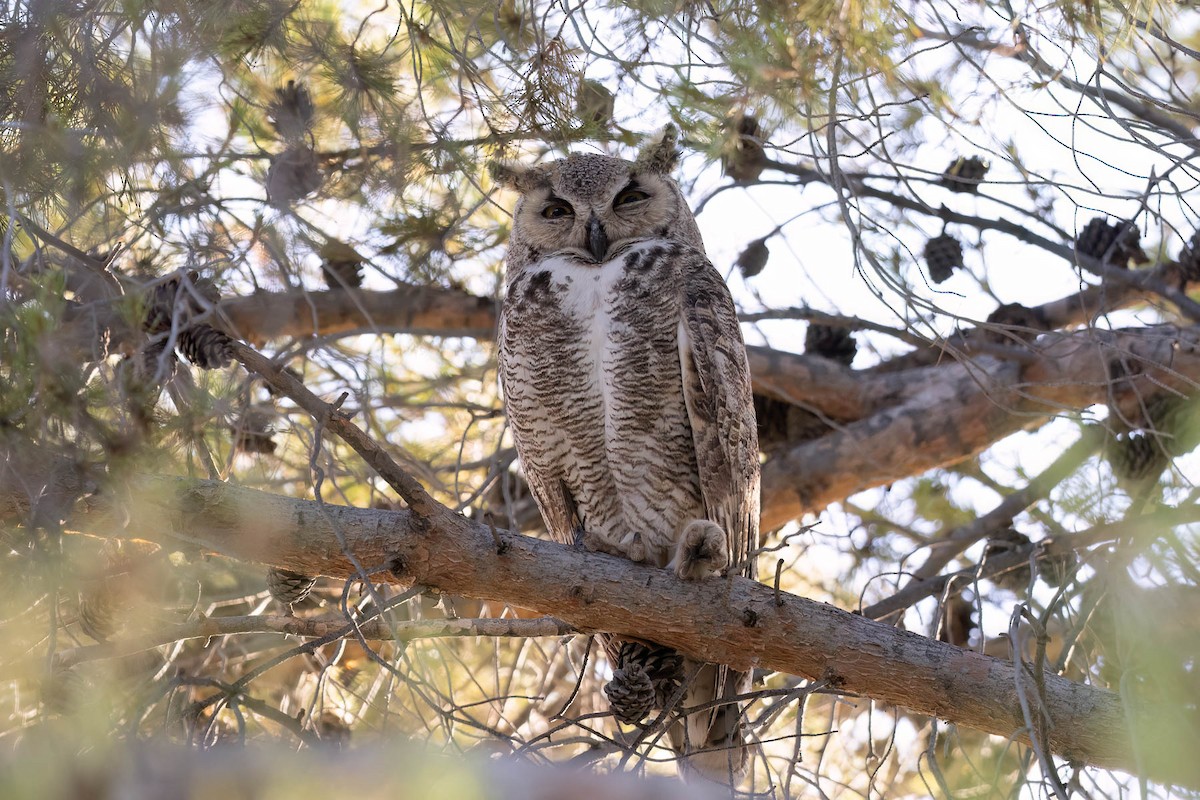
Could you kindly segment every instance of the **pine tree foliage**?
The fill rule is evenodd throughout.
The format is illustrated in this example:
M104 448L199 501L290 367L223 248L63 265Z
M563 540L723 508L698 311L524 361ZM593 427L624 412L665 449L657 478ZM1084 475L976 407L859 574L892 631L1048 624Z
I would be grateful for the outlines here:
M4 546L5 739L11 742L81 719L79 745L160 738L201 748L260 741L307 747L417 740L456 756L473 750L604 770L672 774L659 734L617 724L600 690L613 669L585 636L416 638L310 633L317 621L414 625L459 618L528 622L532 611L398 586L365 572L349 583L218 557L127 521L124 544L88 535L87 514L123 497L140 474L225 482L337 505L397 509L401 501L330 427L235 361L235 343L247 342L361 428L443 505L533 535L540 525L504 428L491 341L512 204L486 171L495 159L548 160L576 150L627 155L668 121L683 131L682 186L745 315L765 462L761 575L779 575L780 588L1119 694L1127 703L1153 696L1178 711L1162 728L1200 750L1200 635L1199 516L1148 531L1141 517L1196 508L1200 334L1197 79L1197 10L1187 2L1065 3L683 0L346 3L282 0L16 0L0 7L0 522ZM742 790L757 796L1075 795L1117 797L1140 781L1038 747L1045 719L1018 720L1035 747L839 694L822 676L758 675L746 723L759 745ZM804 331L820 332L830 358L804 359ZM204 621L211 631L173 640L170 632ZM286 621L268 599L297 604Z

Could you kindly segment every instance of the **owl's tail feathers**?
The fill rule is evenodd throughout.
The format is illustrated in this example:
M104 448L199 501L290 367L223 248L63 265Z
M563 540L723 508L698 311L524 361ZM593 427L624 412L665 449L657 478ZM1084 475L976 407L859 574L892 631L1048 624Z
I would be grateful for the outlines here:
M699 710L677 717L667 730L670 743L678 758L678 770L685 779L696 776L727 785L736 784L746 771L749 752L743 729L742 704L735 699L750 690L751 673L736 671L724 666L687 659L669 647L644 642L626 641L602 636L602 641L614 665L613 676L604 689L615 717L623 723L636 725L654 712L668 707L672 710L695 708Z
M685 668L688 675L695 674L685 691L682 706L688 708L708 706L687 716L673 725L669 732L672 747L680 757L678 768L681 775L686 778L696 775L709 780L727 785L736 784L747 770L749 751L743 728L742 704L734 699L750 689L751 673L732 670L724 666L691 662Z

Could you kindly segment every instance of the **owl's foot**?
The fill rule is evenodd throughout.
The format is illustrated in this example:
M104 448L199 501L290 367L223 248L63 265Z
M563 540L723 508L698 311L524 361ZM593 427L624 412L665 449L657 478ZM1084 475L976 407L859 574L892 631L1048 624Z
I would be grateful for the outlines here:
M685 580L695 580L703 578L720 571L729 564L729 556L726 533L720 526L708 520L693 520L684 527L676 548L675 555L667 567L674 569L678 577Z

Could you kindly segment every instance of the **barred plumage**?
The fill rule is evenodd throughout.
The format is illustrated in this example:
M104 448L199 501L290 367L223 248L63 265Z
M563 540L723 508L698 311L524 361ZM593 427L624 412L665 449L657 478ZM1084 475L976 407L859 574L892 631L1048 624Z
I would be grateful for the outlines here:
M526 478L553 538L672 570L687 579L730 571L753 575L752 553L758 545L759 455L748 366L733 301L719 274L705 256L699 231L678 187L668 176L677 156L671 132L633 162L597 155L577 155L540 167L497 166L493 172L520 193L507 260L507 297L501 317L499 365L507 412ZM602 637L617 674L607 690L619 718L628 721L662 707L679 674L690 677L679 707L711 706L673 723L669 735L683 765L721 781L744 768L747 757L736 703L712 708L712 702L747 690L750 675L693 661L658 645L638 645ZM661 669L675 658L669 680Z

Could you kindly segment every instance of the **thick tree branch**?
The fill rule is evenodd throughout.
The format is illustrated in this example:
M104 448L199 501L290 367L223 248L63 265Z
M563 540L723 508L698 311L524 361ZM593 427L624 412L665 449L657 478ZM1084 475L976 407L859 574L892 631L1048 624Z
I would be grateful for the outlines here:
M355 332L389 333L399 331L420 335L491 339L497 323L494 300L452 289L412 285L385 292L348 290L313 292L259 293L222 301L219 311L228 321L232 332L249 341L258 343L277 338L301 338L342 335Z
M174 539L204 550L308 573L347 577L357 573L340 540L356 560L385 578L435 587L451 594L503 601L559 617L580 630L646 636L690 654L742 668L759 667L828 680L839 688L1002 736L1027 737L1013 665L900 630L740 578L681 583L671 573L602 554L580 552L562 545L501 532L504 553L498 555L494 537L486 526L449 514L415 525L413 514L317 504L211 482L147 477L121 487L122 503L98 501L72 525L98 535ZM1153 708L1130 707L1128 718L1117 694L1047 675L1043 696L1025 699L1043 705L1054 726L1046 733L1050 750L1079 762L1133 771L1139 767L1152 779L1200 786L1200 767L1190 755L1196 745L1160 728ZM1139 752L1133 750L1130 729L1135 730Z
M1145 372L1123 386L1125 402L1139 403L1164 384L1186 393L1200 381L1200 363L1195 354L1197 330L1163 327L1114 332L1091 329L1046 333L1029 346L1029 363L984 357L893 372L851 370L821 358L756 347L747 348L756 393L814 410L841 427L817 439L798 444L771 459L764 469L763 514L765 527L773 528L861 491L969 458L1015 430L1037 427L1054 414L1113 400L1110 362L1118 358L1137 365ZM274 337L320 335L366 329L486 338L494 334L494 302L458 291L415 288L387 293L344 291L253 296L223 302L220 309L238 331L252 340Z
M800 444L768 461L763 470L763 528L771 529L861 491L972 457L1006 435L1039 425L1054 414L1111 401L1118 409L1136 404L1165 389L1191 395L1200 381L1200 328L1160 327L1119 331L1088 330L1046 334L1030 347L1035 359L1025 364L986 358L895 373L881 373L863 382L863 396L896 398L900 401L820 438ZM1114 358L1134 366L1135 375L1115 387L1111 370Z

